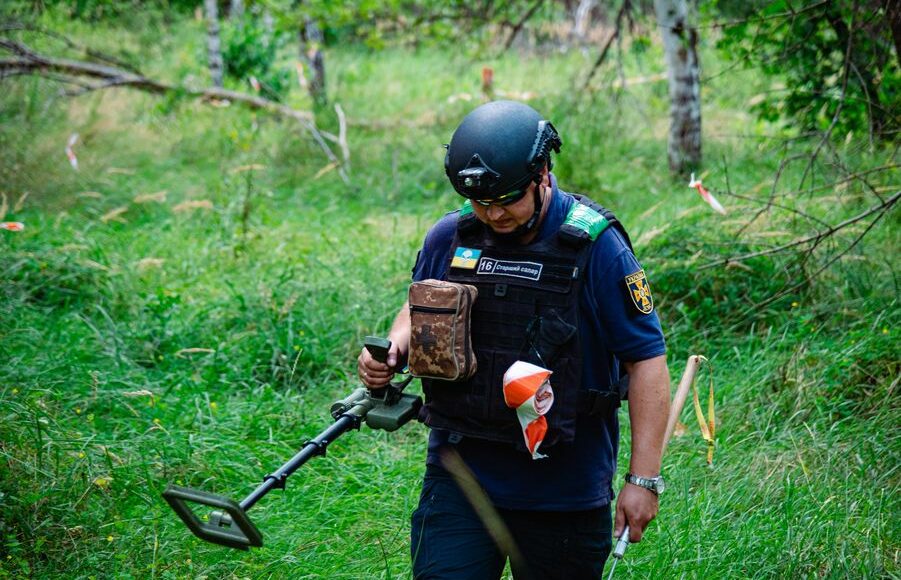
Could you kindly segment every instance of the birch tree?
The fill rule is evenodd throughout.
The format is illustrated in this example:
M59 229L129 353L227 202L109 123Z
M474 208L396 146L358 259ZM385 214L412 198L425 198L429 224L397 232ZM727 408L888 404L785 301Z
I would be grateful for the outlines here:
M310 16L306 16L299 33L300 39L300 57L306 64L310 72L308 87L309 92L314 101L321 104L326 102L326 84L324 55L322 51L323 35L317 21Z
M697 167L701 160L701 123L699 61L697 52L698 30L690 24L686 0L654 0L659 29L662 34L669 85L670 103L670 129L668 141L668 158L670 169L675 173L685 173Z
M223 85L223 61L221 52L220 31L217 0L204 0L204 4L207 22L207 38L208 64L213 85L221 88Z
M244 13L244 0L231 0L230 3L229 18L233 20L238 21L243 17Z
M571 35L579 42L584 41L591 18L591 12L597 4L597 0L580 0L574 14L574 20Z

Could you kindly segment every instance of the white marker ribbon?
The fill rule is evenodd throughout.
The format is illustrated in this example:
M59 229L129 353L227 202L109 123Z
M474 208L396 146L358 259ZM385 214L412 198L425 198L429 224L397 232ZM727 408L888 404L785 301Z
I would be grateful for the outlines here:
M505 373L503 380L503 390L505 402L508 407L515 409L521 426L525 443L533 459L546 458L538 450L547 432L547 421L544 416L553 405L554 395L549 379L553 371L522 361L515 361Z

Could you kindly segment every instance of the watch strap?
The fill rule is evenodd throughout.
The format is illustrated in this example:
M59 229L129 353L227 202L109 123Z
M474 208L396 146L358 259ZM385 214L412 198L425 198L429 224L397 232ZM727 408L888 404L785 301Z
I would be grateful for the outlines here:
M657 483L659 476L651 478L645 478L628 472L625 476L625 482L647 489L656 495L659 495Z

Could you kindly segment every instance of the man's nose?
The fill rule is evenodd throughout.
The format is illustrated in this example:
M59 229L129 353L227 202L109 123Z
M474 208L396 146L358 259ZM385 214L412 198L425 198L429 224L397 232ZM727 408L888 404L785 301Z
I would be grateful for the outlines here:
M491 205L487 209L487 215L489 220L496 221L502 218L505 211L501 206Z

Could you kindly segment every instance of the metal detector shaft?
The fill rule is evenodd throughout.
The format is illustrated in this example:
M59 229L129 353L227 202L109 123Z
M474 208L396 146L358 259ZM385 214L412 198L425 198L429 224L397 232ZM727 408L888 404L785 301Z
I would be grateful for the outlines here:
M272 489L285 489L287 478L313 457L325 455L328 445L348 430L359 429L364 419L371 428L394 431L414 418L422 404L420 397L403 393L403 389L409 382L409 378L401 383L393 383L375 395L364 388L359 388L343 399L335 402L329 411L335 422L313 439L306 442L298 452L275 472L265 476L263 483L239 503L223 496L196 489L170 484L161 495L196 537L209 542L244 550L262 545L262 535L245 513ZM363 343L377 361L385 362L391 346L390 340L367 336ZM189 504L216 508L204 517L199 517Z
M262 546L262 535L247 515L247 511L272 489L284 489L287 478L295 471L313 457L325 454L328 445L348 430L359 428L361 422L372 405L372 400L356 393L339 403L341 408L334 413L336 421L316 437L305 443L300 451L274 473L265 476L264 482L239 504L225 497L204 491L170 484L162 495L167 502L195 536L209 542L242 550ZM195 504L215 508L205 519L201 519L188 505Z
M358 403L346 413L342 415L328 428L313 439L305 443L302 449L293 457L272 474L266 475L263 483L238 504L246 512L272 489L284 489L287 478L310 459L317 456L325 455L328 445L347 431L358 428L362 419L371 406L370 402L364 399Z

